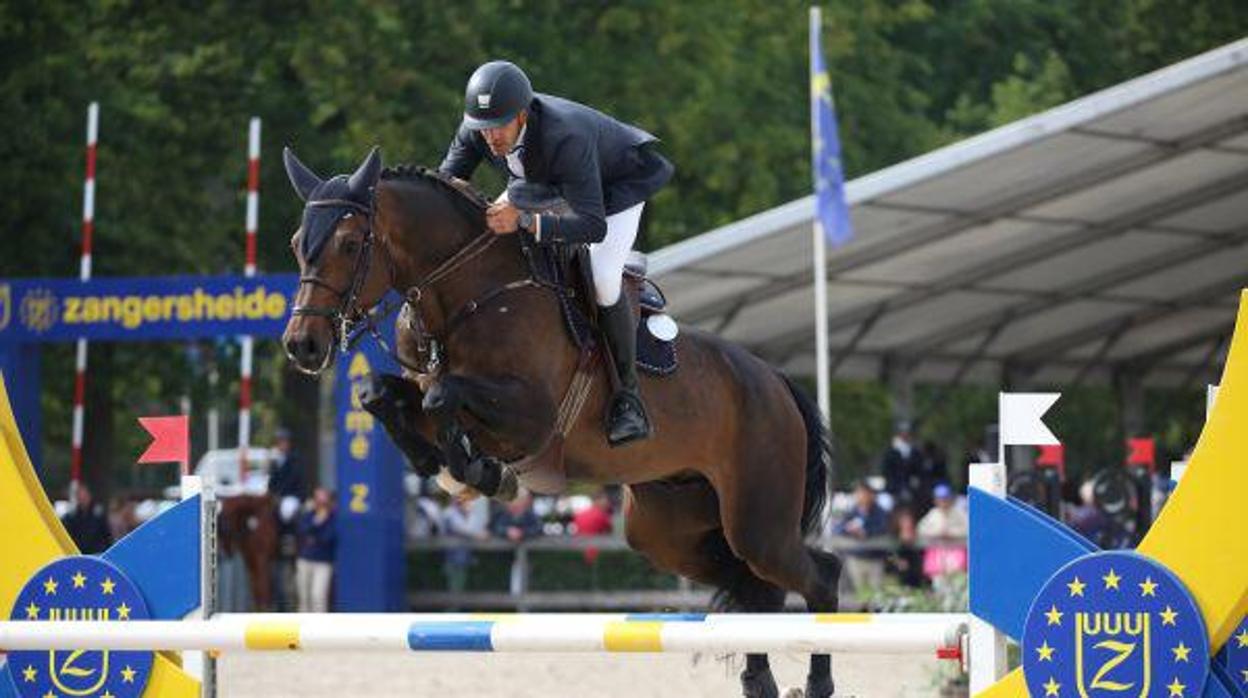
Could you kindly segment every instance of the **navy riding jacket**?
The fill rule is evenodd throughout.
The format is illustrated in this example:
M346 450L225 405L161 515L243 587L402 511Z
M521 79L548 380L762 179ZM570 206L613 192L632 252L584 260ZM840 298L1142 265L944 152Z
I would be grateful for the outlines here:
M549 185L559 190L571 210L561 215L542 214L540 242L583 243L600 242L606 235L605 218L647 200L669 181L674 171L673 165L652 147L659 140L644 130L622 122L584 105L554 96L538 93L531 104L522 141L519 145L525 180ZM442 172L468 180L483 159L510 177L505 158L494 155L480 133L460 125L439 168Z

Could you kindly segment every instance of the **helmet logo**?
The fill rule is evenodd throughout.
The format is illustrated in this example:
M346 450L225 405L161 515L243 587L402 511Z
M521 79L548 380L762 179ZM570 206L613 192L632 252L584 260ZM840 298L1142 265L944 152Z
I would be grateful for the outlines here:
M487 93L485 94L480 94L477 96L477 100L479 108L486 109L490 107L491 98L491 94Z

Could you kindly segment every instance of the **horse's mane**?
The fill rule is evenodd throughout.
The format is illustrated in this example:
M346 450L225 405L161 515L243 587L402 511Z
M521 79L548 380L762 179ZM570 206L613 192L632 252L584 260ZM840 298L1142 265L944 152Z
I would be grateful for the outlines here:
M485 210L490 204L489 200L469 183L437 170L417 165L402 164L383 169L381 179L388 180L425 183L450 194L455 205L472 221L482 220Z

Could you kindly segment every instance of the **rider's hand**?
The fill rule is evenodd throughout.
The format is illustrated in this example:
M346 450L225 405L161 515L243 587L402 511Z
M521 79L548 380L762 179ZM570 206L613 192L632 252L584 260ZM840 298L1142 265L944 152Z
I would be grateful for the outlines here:
M486 212L486 220L488 228L496 234L509 234L517 231L518 225L519 212L517 208L508 202L502 201L490 205Z

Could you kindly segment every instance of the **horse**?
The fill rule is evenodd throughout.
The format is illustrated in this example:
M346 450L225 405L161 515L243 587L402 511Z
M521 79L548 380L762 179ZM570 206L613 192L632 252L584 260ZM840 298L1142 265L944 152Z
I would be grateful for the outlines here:
M483 457L513 462L554 451L572 480L625 486L626 542L656 566L715 588L712 611L781 612L787 590L801 594L811 612L836 612L841 562L835 555L806 546L805 538L821 521L830 460L829 438L818 409L802 390L756 355L712 335L686 327L675 340L681 367L668 377L642 376L641 388L655 430L651 438L614 449L607 445L602 418L611 390L607 369L589 362L567 337L558 289L534 279L528 234L494 235L485 228L484 212L488 202L464 182L421 167L382 168L376 147L352 173L322 180L287 149L284 160L293 187L306 203L302 222L290 241L301 275L283 342L289 358L301 371L318 374L331 364L336 349L391 290L406 300L397 325L397 357L407 370L385 382L386 399L368 401L418 471L445 461L461 481ZM765 654L749 654L741 678L744 696L768 698L779 694ZM835 692L829 655L812 655L805 695L821 698ZM583 405L569 412L568 397L575 393Z
M272 610L272 585L270 569L278 553L278 532L276 518L276 509L272 498L267 495L237 495L222 498L218 519L218 542L221 550L226 556L241 555L246 570L253 606L258 611Z

